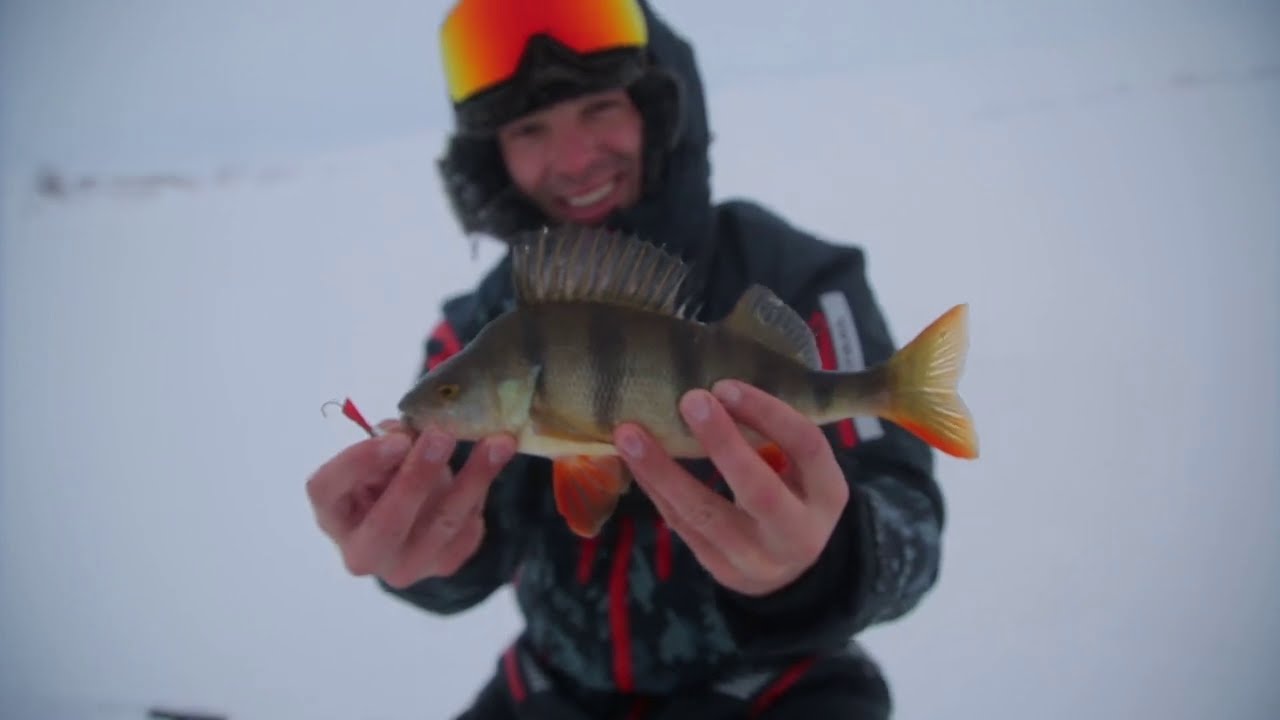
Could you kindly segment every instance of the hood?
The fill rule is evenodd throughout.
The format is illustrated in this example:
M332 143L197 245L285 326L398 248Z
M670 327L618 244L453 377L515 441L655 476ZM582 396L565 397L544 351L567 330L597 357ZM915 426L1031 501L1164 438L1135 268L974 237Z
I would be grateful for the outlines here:
M699 291L715 232L711 202L709 148L710 133L702 81L692 46L654 11L649 1L640 0L649 27L651 68L629 88L645 122L645 187L640 202L607 218L605 226L632 233L683 257L692 267L690 292ZM454 133L437 165L452 209L465 234L482 234L501 239L545 225L549 220L516 190L505 170L497 144L493 139Z
M669 121L661 116L663 104L660 91L647 98L639 88L637 100L646 118L647 152L661 152L648 172L652 178L639 204L614 214L606 223L610 227L634 233L685 258L693 267L690 290L696 292L702 283L715 234L711 197L709 150L710 132L703 85L692 46L654 12L647 0L642 5L650 30L650 48L656 74L671 84L675 92L674 107ZM671 127L666 144L659 136L664 126Z

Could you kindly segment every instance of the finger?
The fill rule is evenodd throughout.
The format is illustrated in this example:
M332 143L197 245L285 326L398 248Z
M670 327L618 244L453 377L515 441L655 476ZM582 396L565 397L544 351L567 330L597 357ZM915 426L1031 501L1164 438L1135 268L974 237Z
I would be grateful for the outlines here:
M467 518L461 529L444 546L434 550L425 560L417 552L399 556L389 569L380 574L381 578L394 588L403 589L433 577L447 577L456 573L478 550L483 541L485 529L483 515L473 514Z
M445 510L462 514L479 512L483 508L488 491L499 474L514 456L517 448L517 441L511 435L501 434L485 438L476 445L457 475L456 486L442 504Z
M441 551L430 575L448 577L456 573L474 556L482 544L485 532L485 524L482 514L472 514L462 528Z
M478 549L484 533L484 519L480 511L475 510L465 518L457 533L449 537L437 535L429 541L425 532L433 523L434 517L425 513L420 516L409 536L404 549L396 558L391 567L382 573L382 578L395 587L406 587L432 577L453 575Z
M408 427L398 420L392 419L385 419L375 425L377 429L386 433L397 432L401 432L412 437L415 434Z
M448 462L456 441L448 435L431 432L422 434L411 450L404 464L391 480L386 489L351 534L345 547L350 572L359 575L376 573L382 570L402 545L429 494L448 480L451 474Z
M735 419L773 441L792 460L798 487L807 504L835 505L847 492L847 484L836 460L829 440L820 427L786 402L755 387L739 381L726 380L717 383L713 390L714 394Z
M396 467L403 459L411 444L408 438L399 433L361 441L347 448L319 468L307 481L306 490L318 522L323 531L337 539L350 531L350 515L344 510L351 504L345 501L361 487L373 483Z
M402 435L397 434L360 441L349 446L322 465L308 480L306 484L308 495L314 504L323 506L331 504L363 480L380 475L400 462L409 448L411 441Z
M804 504L744 437L735 420L714 396L703 390L692 390L681 399L680 409L693 434L706 449L709 456L733 492L735 502L753 518L775 529L799 528L806 524Z
M737 571L735 565L716 544L709 540L706 535L684 520L665 498L657 494L648 495L669 528L679 536L702 566L714 577L722 583L732 583Z
M684 528L687 533L697 533L718 546L729 556L742 552L753 540L752 522L742 510L691 475L638 426L628 423L620 426L615 432L615 441L638 484L652 499L664 501L671 514L669 525Z
M452 484L437 494L428 505L421 509L406 540L403 550L403 564L421 577L439 572L440 563L447 563L446 551L455 541L457 537L473 530L468 527L482 513L485 498L495 478L514 454L515 440L506 434L485 439L476 444L464 465L455 476Z
M426 524L415 530L412 544L425 546L427 553L438 550L455 537L470 517L474 516L478 509L483 507L484 499L501 469L510 459L514 452L515 440L509 436L496 436L477 443L463 467L459 470L451 487L444 491L433 505L425 510Z

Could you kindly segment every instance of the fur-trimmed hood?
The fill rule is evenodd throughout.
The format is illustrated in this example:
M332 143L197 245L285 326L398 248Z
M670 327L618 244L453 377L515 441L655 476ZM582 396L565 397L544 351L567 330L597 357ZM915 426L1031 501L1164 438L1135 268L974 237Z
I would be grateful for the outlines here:
M645 121L645 182L640 203L607 218L606 226L631 232L681 255L697 266L710 251L714 228L710 194L709 127L703 87L692 46L677 34L642 0L641 5L649 26L648 70L628 88ZM506 171L499 149L493 137L457 132L451 136L437 165L453 210L464 232L502 239L547 223L548 219L518 192Z

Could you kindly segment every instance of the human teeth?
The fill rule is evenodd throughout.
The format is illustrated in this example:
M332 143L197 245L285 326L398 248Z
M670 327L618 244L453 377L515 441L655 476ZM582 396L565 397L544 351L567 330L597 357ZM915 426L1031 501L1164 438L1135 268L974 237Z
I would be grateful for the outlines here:
M577 207L587 206L601 200L611 192L615 184L610 182L591 192L569 198L568 201L570 205Z

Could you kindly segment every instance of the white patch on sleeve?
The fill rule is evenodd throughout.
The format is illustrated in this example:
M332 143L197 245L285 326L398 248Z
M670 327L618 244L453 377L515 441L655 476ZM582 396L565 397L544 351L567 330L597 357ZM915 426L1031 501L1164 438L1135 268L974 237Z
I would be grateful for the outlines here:
M854 316L847 298L843 292L830 290L819 297L820 306L828 324L835 355L837 370L862 370L866 368L861 341ZM882 437L883 427L878 417L872 416L858 416L853 419L858 437L864 441Z

